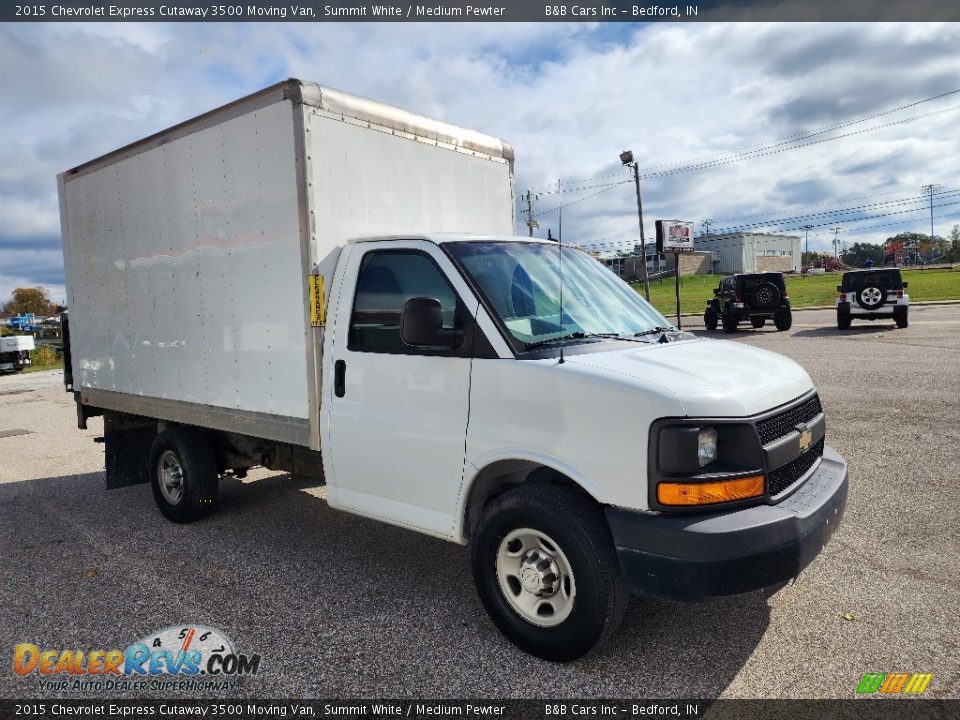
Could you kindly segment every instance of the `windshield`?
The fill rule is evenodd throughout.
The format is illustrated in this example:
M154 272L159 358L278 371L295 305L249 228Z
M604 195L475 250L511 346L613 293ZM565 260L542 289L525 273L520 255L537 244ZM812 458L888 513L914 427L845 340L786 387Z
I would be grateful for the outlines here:
M668 321L629 286L593 258L569 247L563 247L563 313L561 318L559 270L560 248L557 244L512 242L458 242L445 244L446 248L472 278L501 323L513 338L525 349L555 340L603 336L632 337L672 327Z

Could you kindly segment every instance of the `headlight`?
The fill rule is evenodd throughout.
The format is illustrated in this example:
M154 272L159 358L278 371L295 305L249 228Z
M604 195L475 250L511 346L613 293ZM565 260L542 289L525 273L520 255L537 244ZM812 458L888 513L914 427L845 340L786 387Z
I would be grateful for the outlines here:
M700 429L698 436L698 457L700 468L716 460L717 456L717 433L715 429L711 427Z
M692 425L688 426L678 425L663 428L659 434L658 458L660 471L672 474L698 474L704 466L718 459L718 434L715 428Z

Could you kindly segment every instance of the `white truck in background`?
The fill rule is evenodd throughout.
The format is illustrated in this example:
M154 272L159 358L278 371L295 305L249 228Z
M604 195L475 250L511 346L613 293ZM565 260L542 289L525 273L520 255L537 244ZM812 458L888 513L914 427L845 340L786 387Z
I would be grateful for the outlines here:
M30 353L35 350L35 341L32 336L12 335L10 336L0 336L0 372L21 371L32 363Z
M587 255L552 242L514 237L513 149L497 139L314 84L291 79L62 173L59 182L69 313L64 326L67 388L74 393L81 428L91 416L103 415L107 487L150 481L160 511L176 523L197 520L216 507L218 478L263 466L325 481L329 506L471 546L473 571L481 599L494 622L519 648L561 662L582 656L611 636L625 610L628 591L655 597L695 600L784 585L815 557L837 526L847 497L847 464L824 443L826 420L807 372L786 358L741 344L702 339L677 331L633 290Z

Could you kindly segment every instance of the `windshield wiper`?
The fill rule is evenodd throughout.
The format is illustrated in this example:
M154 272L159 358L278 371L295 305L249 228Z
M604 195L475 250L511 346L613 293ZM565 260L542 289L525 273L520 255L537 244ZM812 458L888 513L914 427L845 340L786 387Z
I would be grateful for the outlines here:
M542 340L531 343L527 343L526 349L529 350L533 348L563 341L574 339L574 340L596 338L630 340L617 333L599 333L575 332L561 336Z
M649 330L639 332L634 334L634 337L639 337L653 334L658 333L662 333L676 331L676 328L670 327L664 327L658 326L654 328Z

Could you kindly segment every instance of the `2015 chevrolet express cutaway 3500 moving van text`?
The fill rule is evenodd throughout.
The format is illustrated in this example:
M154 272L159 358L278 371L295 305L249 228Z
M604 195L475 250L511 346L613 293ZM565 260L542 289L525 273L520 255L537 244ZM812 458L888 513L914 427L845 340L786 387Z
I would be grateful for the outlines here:
M59 183L69 306L65 382L76 398L80 427L96 414L104 417L107 487L150 481L161 512L176 523L196 520L215 507L219 477L263 466L325 481L329 506L471 546L473 571L483 604L500 630L521 649L550 660L576 659L608 639L622 617L630 590L652 597L693 600L774 587L794 578L818 553L839 523L847 495L847 464L824 443L825 417L808 373L789 359L751 347L678 332L632 289L586 254L563 247L554 242L511 237L514 227L513 149L497 139L317 85L291 79L60 174Z

